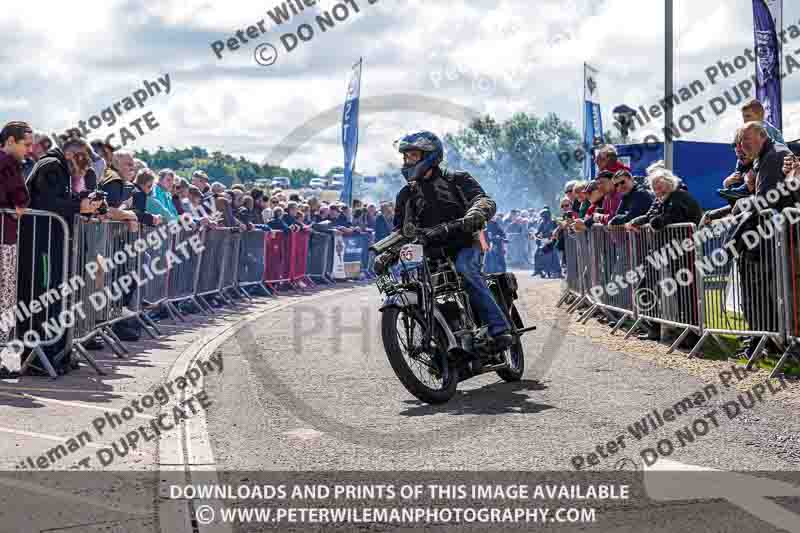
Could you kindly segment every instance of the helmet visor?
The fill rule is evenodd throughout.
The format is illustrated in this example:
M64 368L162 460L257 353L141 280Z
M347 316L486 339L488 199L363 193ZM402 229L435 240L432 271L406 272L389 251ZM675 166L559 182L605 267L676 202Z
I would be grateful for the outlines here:
M436 147L431 140L423 137L397 139L394 143L395 148L402 153L412 150L419 150L425 152L431 152L436 150Z

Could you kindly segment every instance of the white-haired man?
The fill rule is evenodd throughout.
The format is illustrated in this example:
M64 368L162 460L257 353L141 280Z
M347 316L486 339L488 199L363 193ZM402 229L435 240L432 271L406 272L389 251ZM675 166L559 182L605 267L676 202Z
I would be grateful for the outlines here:
M703 211L699 204L689 192L681 189L681 180L670 171L662 167L654 167L653 171L648 174L647 179L651 189L656 196L656 200L646 214L633 219L626 225L626 229L636 231L643 225L648 224L655 230L661 230L668 225L680 223L690 223L699 224L702 217Z
M702 208L689 192L680 188L681 180L661 164L656 163L649 168L648 182L655 195L656 199L647 213L631 220L625 227L637 233L642 225L648 224L655 230L660 231L670 224L688 223L699 224L703 214ZM695 324L698 315L694 287L681 285L671 294L662 293L656 304L670 300L675 304L669 306L672 315L667 318L686 324ZM638 337L643 340L658 340L660 336L659 323L649 322L647 332ZM646 269L645 285L653 290L660 290L656 280L658 276L649 269ZM699 340L693 333L684 339L683 347L691 347ZM676 273L684 264L675 260L669 267Z
M217 195L221 194L225 192L225 185L220 182L214 182L211 186L210 188L212 193L216 195Z
M133 187L132 182L135 176L133 172L134 166L133 154L125 149L114 152L111 159L112 165L106 168L98 184L99 188L107 194L106 201L109 207L108 215L112 220L128 222L129 229L134 232L137 228L137 218L135 214L130 208L130 199L133 193Z

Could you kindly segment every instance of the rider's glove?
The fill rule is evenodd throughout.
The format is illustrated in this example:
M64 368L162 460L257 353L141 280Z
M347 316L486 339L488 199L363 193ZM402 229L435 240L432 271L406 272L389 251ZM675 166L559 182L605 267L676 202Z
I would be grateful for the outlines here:
M398 260L399 256L396 252L385 252L377 256L374 261L373 269L376 274L382 275L388 272L389 267L393 264Z
M453 230L450 223L438 225L431 228L424 228L419 231L421 233L425 242L436 242L446 240L452 230Z
M482 230L486 223L486 217L479 211L475 210L467 213L460 221L462 228L468 233L473 233Z

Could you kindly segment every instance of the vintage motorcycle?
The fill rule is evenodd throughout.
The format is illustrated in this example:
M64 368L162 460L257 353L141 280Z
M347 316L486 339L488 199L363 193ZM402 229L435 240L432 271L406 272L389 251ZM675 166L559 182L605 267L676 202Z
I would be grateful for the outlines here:
M508 383L520 380L524 371L524 355L521 335L537 327L525 327L514 303L518 298L516 278L513 273L487 274L484 278L512 328L513 344L503 352L493 353L486 348L487 326L482 324L472 309L460 275L456 271L454 263L438 248L425 241L424 235L410 224L370 246L377 255L387 251L399 253L398 263L377 279L377 287L385 299L381 307L381 331L384 348L394 372L408 391L423 402L434 404L447 402L455 394L458 382L489 372L495 372Z

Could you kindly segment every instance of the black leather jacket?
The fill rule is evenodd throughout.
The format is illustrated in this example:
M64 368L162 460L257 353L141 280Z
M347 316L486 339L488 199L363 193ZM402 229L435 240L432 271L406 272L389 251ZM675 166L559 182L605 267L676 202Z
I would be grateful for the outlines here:
M485 192L477 181L469 173L462 171L442 172L437 166L430 177L414 185L407 185L396 195L394 229L401 229L410 217L417 228L429 228L443 223L456 221L474 212L479 212L487 222L496 214L496 204ZM475 234L463 231L458 231L450 235L445 250L449 253L454 253L461 249L475 244Z

